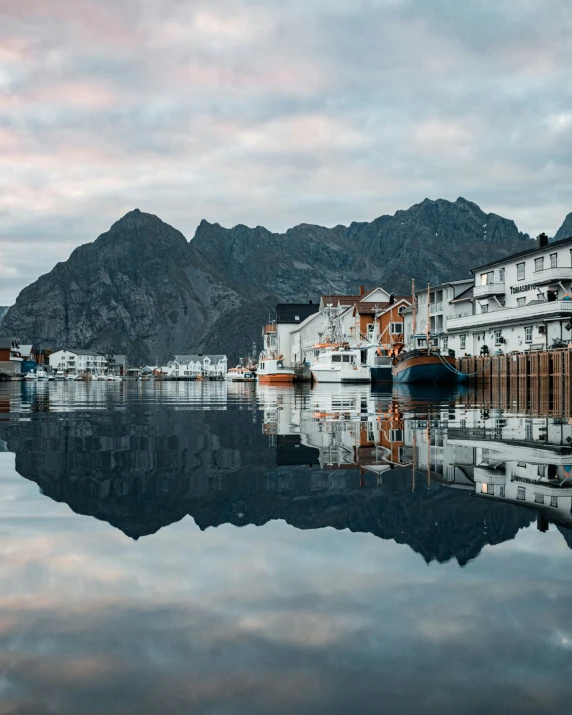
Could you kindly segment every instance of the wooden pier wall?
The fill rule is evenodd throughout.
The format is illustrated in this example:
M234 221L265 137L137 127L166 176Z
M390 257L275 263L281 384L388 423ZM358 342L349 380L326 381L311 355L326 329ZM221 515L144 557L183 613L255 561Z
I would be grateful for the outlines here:
M484 357L469 357L457 358L457 369L469 375L469 384L477 390L478 394L505 409L515 409L541 414L572 415L572 350L563 349L550 351L532 352Z

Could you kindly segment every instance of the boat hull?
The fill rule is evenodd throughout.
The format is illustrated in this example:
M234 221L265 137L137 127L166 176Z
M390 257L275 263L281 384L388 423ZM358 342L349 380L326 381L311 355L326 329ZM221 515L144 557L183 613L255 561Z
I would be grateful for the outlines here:
M371 382L371 375L369 371L357 370L349 370L345 371L328 368L311 367L311 372L315 381L322 383L367 383Z
M448 356L426 355L407 358L392 368L393 381L398 383L419 384L456 384L460 382L460 376L451 369L455 367L455 359Z
M371 366L371 377L373 382L391 382L393 379L392 373L392 369L391 365L387 365L383 366Z
M274 374L257 374L258 381L263 384L286 384L293 383L295 377L294 373L278 373Z

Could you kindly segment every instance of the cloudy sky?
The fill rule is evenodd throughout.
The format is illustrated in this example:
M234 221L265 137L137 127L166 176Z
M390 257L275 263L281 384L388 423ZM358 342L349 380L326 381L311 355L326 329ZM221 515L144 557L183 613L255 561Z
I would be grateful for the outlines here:
M427 197L454 199L461 195L516 221L522 231L554 233L572 207L572 6L565 0L331 0L0 0L0 305L12 303L20 289L67 257L74 247L93 239L132 207L155 213L190 237L202 217L228 226L243 223L279 230L303 221L330 225L368 219L406 207Z

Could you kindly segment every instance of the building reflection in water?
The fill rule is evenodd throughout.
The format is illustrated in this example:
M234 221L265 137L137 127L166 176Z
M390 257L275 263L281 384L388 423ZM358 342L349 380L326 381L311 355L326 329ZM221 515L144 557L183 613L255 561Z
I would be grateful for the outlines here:
M220 383L192 384L63 384L57 385L10 385L1 392L0 438L15 455L19 474L38 483L45 495L68 504L74 511L106 521L133 538L149 535L189 514L201 528L227 523L260 525L279 518L300 529L331 527L365 532L407 544L429 561L456 558L461 565L476 557L484 545L505 542L536 520L541 531L554 522L572 547L568 527L572 526L572 423L560 416L532 417L478 404L477 396L468 393L412 392L405 389L377 392L368 386L322 385L297 389Z

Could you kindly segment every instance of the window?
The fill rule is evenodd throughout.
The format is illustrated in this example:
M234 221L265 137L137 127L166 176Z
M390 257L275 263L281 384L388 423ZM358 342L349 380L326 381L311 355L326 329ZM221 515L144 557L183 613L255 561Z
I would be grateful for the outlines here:
M333 355L332 358L332 362L342 362L342 356L340 355Z
M505 495L505 487L504 485L500 485L499 488L499 494L497 494L501 497L504 497Z
M535 503L542 504L544 504L544 494L535 493Z
M488 486L490 486L486 483L482 483L481 486L481 493L483 494L487 494L488 492Z
M403 434L402 430L398 429L394 429L390 431L390 441L393 442L403 442Z
M526 326L525 329L525 342L528 343L532 343L533 335L533 327L531 326Z
M526 305L526 299L525 297L521 297L517 299L517 305L518 307L522 307Z
M403 324L401 323L390 323L390 333L393 334L402 334L403 332Z
M539 257L534 260L534 271L537 272L542 271L544 267L544 257Z
M558 496L554 495L551 496L550 506L553 507L558 507Z
M492 271L485 273L481 274L481 285L489 285L493 283L494 281L494 271Z
M504 342L502 336L502 330L495 330L494 332L495 346L499 346Z
M481 313L488 313L489 304L480 304L481 309Z
M500 283L504 283L505 279L505 270L504 268L500 268L498 271L498 279Z
M558 263L558 254L556 253L554 253L550 255L550 267L552 268L557 267Z
M465 350L466 348L466 334L461 334L460 337L460 348L461 350Z
M525 264L524 262L522 263L518 263L516 267L517 267L517 280L523 280L525 277Z
M295 315L295 321L299 321L300 320L300 316L299 315Z
M519 485L517 492L517 500L525 500L525 487L520 487Z
M442 340L442 346L443 350L448 350L448 337L443 337Z
M488 494L493 495L494 495L495 491L494 486L493 484L489 484L488 487Z

